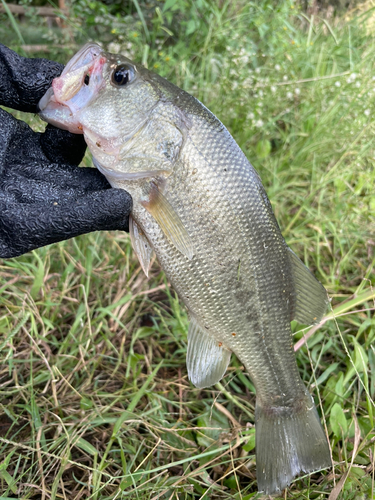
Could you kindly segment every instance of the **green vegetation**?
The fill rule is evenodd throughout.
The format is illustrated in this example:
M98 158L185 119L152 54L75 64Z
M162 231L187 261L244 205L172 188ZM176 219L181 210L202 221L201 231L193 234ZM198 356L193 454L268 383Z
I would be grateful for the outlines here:
M333 300L324 325L314 329L297 353L301 375L315 396L329 436L335 469L297 479L281 498L294 499L375 499L374 474L375 440L374 422L375 370L375 194L374 100L375 92L375 9L354 10L343 18L314 17L291 2L249 1L168 0L144 4L135 0L122 11L118 2L102 2L76 1L62 27L45 25L33 11L25 21L14 20L26 44L47 41L52 48L37 54L66 61L88 37L140 61L198 97L223 121L259 172L287 242L326 287ZM188 382L185 364L187 317L156 262L147 281L132 253L128 235L121 233L95 233L35 251L20 258L0 261L0 498L45 499L246 499L257 498L254 447L254 387L235 356L223 381L208 390L198 390ZM1 40L20 50L23 43L6 14L1 14ZM296 343L311 329L294 324Z

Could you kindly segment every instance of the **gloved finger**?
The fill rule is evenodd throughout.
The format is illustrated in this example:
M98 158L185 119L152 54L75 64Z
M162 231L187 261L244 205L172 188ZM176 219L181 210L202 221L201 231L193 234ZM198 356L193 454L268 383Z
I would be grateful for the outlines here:
M16 257L33 249L64 240L86 233L99 230L128 230L128 220L132 207L132 198L126 191L118 189L109 189L104 191L94 192L74 202L48 205L44 204L29 205L13 203L6 203L0 197L0 258Z
M5 190L7 183L16 184L19 177L52 183L57 190L60 184L63 189L67 187L78 189L83 192L110 188L109 184L103 175L95 169L88 169L80 168L73 164L66 163L70 160L75 163L82 154L76 143L77 136L55 128L57 160L67 160L63 163L51 163L51 159L47 158L41 144L45 134L34 133L27 124L15 118L4 110L0 109L0 179L1 185L0 189ZM53 153L53 133L46 139L51 141L51 156ZM25 184L26 194L31 192L31 186ZM67 152L65 156L59 153L64 146ZM68 140L63 139L67 133Z
M48 124L44 132L40 137L40 141L41 147L44 153L51 162L57 162L63 164L67 163L77 165L82 161L86 150L86 144L82 135L73 134L70 132L60 129Z
M51 85L53 79L61 74L64 66L62 64L39 58L24 58L0 43L0 105L4 105L11 108L23 111L36 113L38 102Z
M38 203L59 202L78 199L93 191L105 190L111 187L107 180L97 169L91 168L85 168L69 165L52 164L48 162L43 163L42 161L36 162L29 159L24 159L14 164L10 161L5 165L0 176L0 192L13 196L15 200L17 200L22 203Z

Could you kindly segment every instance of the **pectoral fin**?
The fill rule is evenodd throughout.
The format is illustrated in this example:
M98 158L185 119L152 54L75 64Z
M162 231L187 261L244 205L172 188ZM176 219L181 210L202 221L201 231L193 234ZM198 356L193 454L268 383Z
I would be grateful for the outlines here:
M152 249L150 244L142 231L131 215L129 218L129 228L130 236L133 248L139 260L141 266L147 278L151 263Z
M225 373L230 361L231 352L224 347L216 340L209 335L193 318L189 326L188 335L187 362L188 375L191 382L198 388L204 388L215 384L221 380Z
M327 292L323 286L295 254L290 248L289 255L292 268L294 286L296 295L292 310L292 318L304 324L309 325L319 322L323 316L327 308L329 302Z
M166 236L175 247L183 254L191 260L194 254L192 241L181 220L171 205L158 188L156 184L152 183L149 191L147 195L148 200L142 200L141 203L154 218Z

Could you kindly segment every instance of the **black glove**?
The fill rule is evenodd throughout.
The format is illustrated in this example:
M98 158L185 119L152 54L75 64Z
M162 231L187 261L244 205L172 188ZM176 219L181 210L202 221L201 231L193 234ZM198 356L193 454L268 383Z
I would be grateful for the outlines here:
M44 134L33 132L24 122L17 120L0 107L0 257L5 258L18 256L35 248L97 230L128 230L128 219L132 206L131 196L124 190L112 189L103 175L96 169L78 167L86 148L83 137L48 125ZM52 79L61 74L63 65L43 59L30 59L21 57L0 43L0 105L28 112L36 113L39 100L51 85Z

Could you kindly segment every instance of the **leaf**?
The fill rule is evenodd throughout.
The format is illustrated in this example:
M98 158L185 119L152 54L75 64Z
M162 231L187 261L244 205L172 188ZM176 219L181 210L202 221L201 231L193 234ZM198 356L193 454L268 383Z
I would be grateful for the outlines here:
M238 488L236 479L235 475L231 475L229 478L224 480L224 485L229 488L235 490Z
M367 372L368 358L368 357L362 345L355 341L354 356L354 364L356 368L359 373Z
M170 9L176 4L178 0L166 0L166 1L164 5L162 11L163 9L163 13L164 12Z
M32 286L30 292L31 297L35 300L43 284L44 277L45 273L44 264L42 260L39 256L37 252L34 251L33 253L38 262L38 266L36 270L34 281Z
M90 443L83 438L79 438L75 445L76 446L84 451L90 455L95 456L98 454L98 450Z
M336 402L331 409L330 419L330 423L332 430L336 437L340 438L347 433L348 428L348 424L343 410L341 406Z
M90 410L93 406L93 402L89 399L85 397L83 397L80 402L80 408L83 410Z
M268 157L271 151L271 143L269 140L265 139L257 142L256 149L257 156L261 159Z
M186 34L187 36L195 32L196 30L196 22L192 19L188 21L186 29Z
M215 411L203 414L199 417L197 422L199 427L203 428L197 432L197 441L199 445L207 448L212 447L212 445L216 443L218 445L218 440L221 433L228 431L229 427L229 423L227 418L221 413Z
M343 372L339 372L338 379L335 385L335 391L338 396L343 396L345 391L344 384L344 376Z
M246 444L242 447L244 451L249 452L255 448L255 428L250 429L250 430L248 434L249 435L249 439Z
M1 469L0 467L0 478L4 480L12 491L12 493L16 494L17 492L17 486L16 486L14 478L5 470L7 469ZM0 497L0 500L1 500L5 497Z
M316 386L318 386L324 382L329 376L330 374L336 370L340 363L336 362L332 364L320 375L316 382Z

